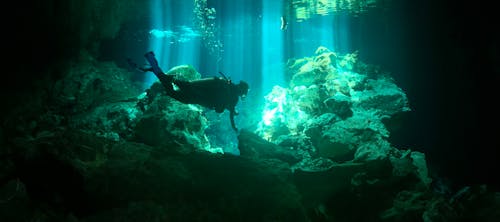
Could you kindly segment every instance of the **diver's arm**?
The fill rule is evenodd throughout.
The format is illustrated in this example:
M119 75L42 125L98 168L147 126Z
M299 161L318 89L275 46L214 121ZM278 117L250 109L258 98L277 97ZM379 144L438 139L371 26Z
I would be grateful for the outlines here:
M236 110L235 112L234 106L231 110L230 108L230 119L232 128L236 131L238 131L238 130L235 125L234 118L235 115L237 115Z

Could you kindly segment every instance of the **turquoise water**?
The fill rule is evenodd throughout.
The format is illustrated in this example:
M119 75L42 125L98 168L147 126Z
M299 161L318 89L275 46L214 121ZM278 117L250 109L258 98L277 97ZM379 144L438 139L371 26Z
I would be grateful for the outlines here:
M1 88L0 136L0 221L352 221L496 221L499 213L499 186L494 173L498 171L495 91L498 80L498 36L491 11L483 5L453 1L331 0L194 0L190 1L156 0L142 1L50 0L13 2L0 20L5 31L3 49L7 59Z

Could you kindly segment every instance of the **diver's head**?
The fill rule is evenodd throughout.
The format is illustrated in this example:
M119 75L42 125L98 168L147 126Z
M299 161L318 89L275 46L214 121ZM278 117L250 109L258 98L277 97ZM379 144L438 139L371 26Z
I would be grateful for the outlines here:
M245 98L247 94L249 89L249 84L244 81L240 81L238 85L237 83L238 94L240 97Z

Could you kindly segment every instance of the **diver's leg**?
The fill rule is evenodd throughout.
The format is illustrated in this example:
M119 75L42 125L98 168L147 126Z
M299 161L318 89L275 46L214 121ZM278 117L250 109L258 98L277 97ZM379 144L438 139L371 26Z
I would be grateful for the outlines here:
M176 79L172 81L174 85L175 83L176 89L173 89L173 86L171 82L170 87L171 85L172 89L171 91L167 90L167 94L171 97L183 103L188 104L192 103L191 93L192 89L192 85L189 81L179 80Z
M150 52L148 52L144 55L147 61L150 63L151 67L151 71L157 75L157 76L161 74L162 75L164 75L164 73L159 66L154 54L151 50Z
M174 79L174 75L167 75L163 72L159 66L154 54L152 50L144 55L146 59L149 63L151 66L150 68L143 70L146 71L150 71L154 73L161 83L167 90L169 94L173 93L174 91L172 84L172 83Z
M168 75L164 74L160 68L156 59L153 52L149 52L144 55L151 66L151 71L155 74L167 91L167 95L183 103L191 103L191 95L192 87L189 81L178 80L174 80L174 75ZM178 90L174 90L172 83L174 83L178 88Z
M172 91L174 91L172 83L174 78L174 76L172 75L167 75L164 74L160 75L156 75L162 85L166 88L169 93Z

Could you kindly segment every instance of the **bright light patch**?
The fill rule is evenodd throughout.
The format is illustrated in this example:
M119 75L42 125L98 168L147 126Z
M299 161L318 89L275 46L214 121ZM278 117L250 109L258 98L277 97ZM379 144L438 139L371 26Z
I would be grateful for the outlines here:
M284 125L292 135L299 133L300 128L299 126L305 122L309 118L308 114L300 109L296 102L293 101L292 96L290 91L285 88L278 86L274 86L272 91L267 95L265 97L266 101L266 105L264 109L262 117L262 121L260 122L258 131L263 138L267 140L272 140L272 136L276 130L280 130Z
M192 104L188 104L188 107L192 110L198 112L202 112L202 110L197 106Z
M201 34L195 31L190 27L186 26L179 26L174 30L166 30L152 29L149 33L152 37L157 38L166 38L169 42L170 40L170 44L177 43L185 43L190 41L201 36Z
M127 111L129 120L133 120L136 119L138 111L136 108L130 108L125 111Z
M277 108L273 108L275 109L269 110L264 111L263 120L264 124L267 126L271 125L271 120L275 118L275 113L276 115Z
M284 121L282 113L283 113L283 106L286 104L287 100L287 94L286 89L283 88L279 86L274 86L272 92L265 97L265 98L268 102L267 103L273 107L271 108L266 108L264 111L263 118L262 120L266 126L272 125L270 124L275 121L276 118L280 118L280 122Z
M156 29L152 29L149 33L150 34L154 37L157 38L167 38L172 37L174 36L174 32L170 30L166 30L164 31Z

